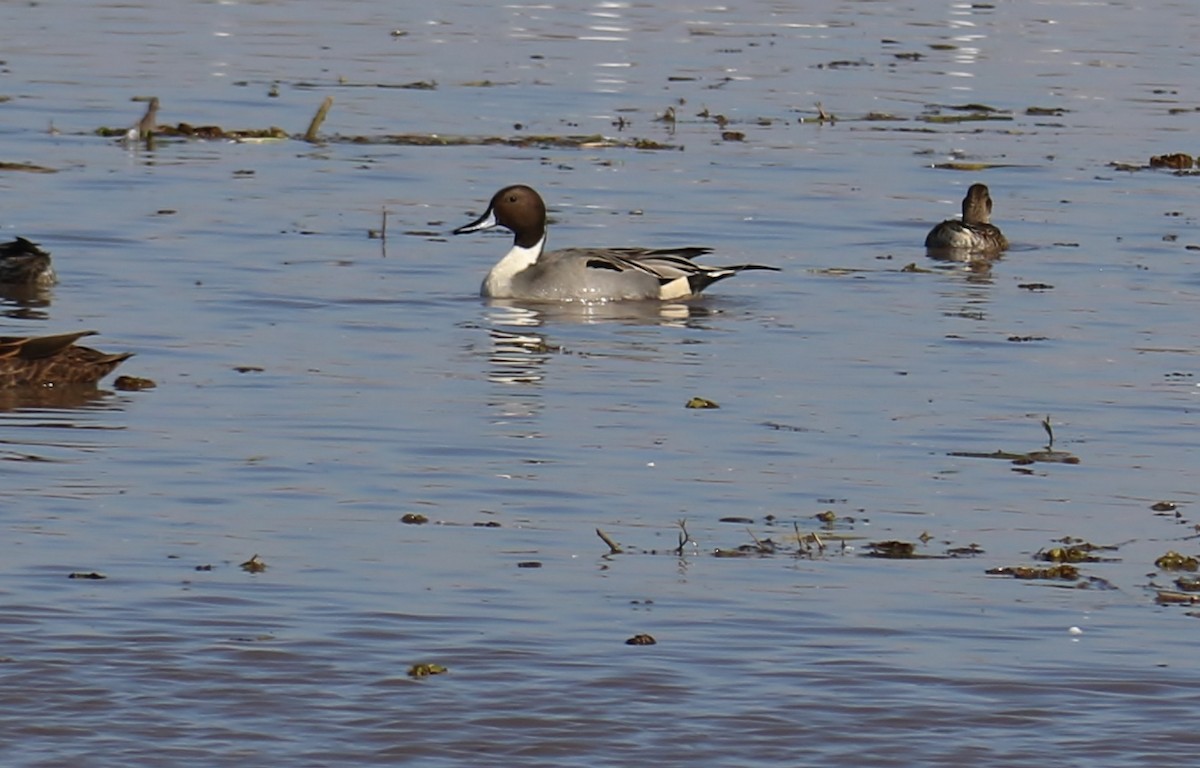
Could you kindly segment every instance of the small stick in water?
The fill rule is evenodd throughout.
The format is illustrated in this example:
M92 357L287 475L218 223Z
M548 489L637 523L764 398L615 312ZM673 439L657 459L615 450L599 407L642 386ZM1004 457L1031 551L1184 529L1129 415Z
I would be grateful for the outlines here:
M623 552L619 545L600 529L596 527L596 534L609 546L611 554L619 554Z
M146 112L137 125L138 139L149 140L156 129L156 118L159 107L159 97L151 97L148 104Z
M690 539L690 536L686 528L686 519L681 519L676 522L680 529L679 538L679 544L675 551L675 555L682 557L686 546Z
M304 136L305 141L312 143L317 143L317 133L327 114L332 105L333 101L332 96L327 96L319 107L310 124Z

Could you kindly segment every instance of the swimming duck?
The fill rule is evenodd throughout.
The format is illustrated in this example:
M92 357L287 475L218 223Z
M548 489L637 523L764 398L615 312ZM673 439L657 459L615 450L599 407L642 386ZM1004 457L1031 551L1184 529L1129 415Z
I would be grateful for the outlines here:
M925 247L930 250L968 252L984 255L994 255L1008 248L1008 241L997 226L990 224L990 217L993 205L988 188L985 184L976 183L969 188L962 204L962 220L944 220L930 231L925 241Z
M607 248L574 248L546 251L547 225L546 205L540 195L529 186L516 185L503 188L493 196L485 213L476 220L454 230L454 234L470 233L501 226L514 234L513 247L488 273L481 287L481 296L523 300L601 302L629 300L677 301L696 297L709 285L744 270L779 270L775 267L750 264L727 266L708 266L695 263L693 259L711 252L711 248L695 247L654 249L635 247Z
M48 286L54 284L57 279L51 263L50 254L44 251L36 244L22 237L18 237L14 240L6 243L0 243L0 283L39 286Z
M0 388L28 386L59 386L69 384L95 384L134 353L109 354L87 347L75 346L75 342L84 336L95 335L95 330L38 337L0 337Z

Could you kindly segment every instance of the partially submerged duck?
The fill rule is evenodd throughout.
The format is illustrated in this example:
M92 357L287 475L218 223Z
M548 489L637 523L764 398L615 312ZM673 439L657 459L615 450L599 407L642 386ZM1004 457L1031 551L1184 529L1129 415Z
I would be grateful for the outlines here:
M983 255L996 255L1008 248L1009 243L998 227L989 222L993 205L988 188L985 184L976 183L969 188L962 204L962 218L943 221L932 229L926 237L925 246L929 251L964 253Z
M22 237L17 237L14 241L0 243L0 284L39 286L49 286L58 281L51 262L51 255L36 244Z
M603 248L584 247L546 251L547 221L545 202L533 188L515 184L500 190L493 196L485 213L475 221L454 230L454 234L472 233L498 226L511 230L515 238L511 249L490 271L481 287L481 295L494 298L570 302L599 302L633 300L678 301L696 297L709 285L744 270L779 270L775 267L751 264L728 266L709 266L696 263L693 259L711 252L711 248L693 247L655 249L637 247Z
M96 334L95 330L37 337L0 337L0 389L27 386L58 386L70 384L95 384L134 353L109 354L88 347L76 346L75 342L83 337Z

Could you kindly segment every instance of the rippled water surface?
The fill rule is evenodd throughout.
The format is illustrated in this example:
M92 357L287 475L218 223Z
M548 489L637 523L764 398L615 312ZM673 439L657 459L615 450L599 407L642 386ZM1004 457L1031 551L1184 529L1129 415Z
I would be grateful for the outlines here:
M121 372L155 379L157 389L61 399L16 392L0 397L0 742L7 766L647 765L1164 765L1195 754L1196 668L1191 607L1156 600L1179 576L1154 565L1165 552L1196 553L1200 241L1195 177L1145 168L1152 154L1195 152L1198 8L1118 2L594 4L175 2L0 5L0 161L54 171L0 170L0 240L22 234L53 252L62 282L46 295L4 298L4 336L97 329L96 347L137 352ZM538 187L551 207L553 244L713 245L719 260L779 265L723 282L692 306L555 308L485 303L476 296L481 277L509 244L503 235L446 236L481 212L494 190L517 181ZM987 182L1013 249L994 265L931 261L920 246L931 223L953 216L971 182ZM136 123L148 96L161 98L160 123L285 130L297 139L246 142L161 139L146 148L95 133ZM1023 580L987 571L1028 565L1067 536L1105 547L1069 581ZM1077 465L987 458L1046 446L1079 459ZM335 101L316 144L298 139L326 95ZM913 559L869 558L872 542L912 543ZM446 666L445 675L409 677L418 663ZM683 408L693 395L718 402L716 411ZM596 528L625 549L612 555ZM265 572L239 567L258 554Z

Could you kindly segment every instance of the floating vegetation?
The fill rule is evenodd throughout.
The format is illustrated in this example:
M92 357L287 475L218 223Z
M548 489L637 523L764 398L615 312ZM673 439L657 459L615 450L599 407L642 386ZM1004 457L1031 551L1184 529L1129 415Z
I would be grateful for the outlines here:
M998 168L1015 167L1011 164L978 162L948 161L947 162L935 163L930 167L936 169L975 172Z
M517 567L523 569L538 569L543 567L543 564L539 561L522 561L517 563Z
M768 421L763 423L762 425L773 430L791 432L808 432L813 431L809 428L800 426Z
M1035 558L1046 562L1061 563L1078 563L1115 562L1118 558L1103 558L1093 553L1101 551L1116 551L1118 547L1109 545L1097 545L1083 540L1070 537L1066 537L1056 546L1040 550L1034 555Z
M1194 161L1192 155L1180 152L1170 154L1151 156L1149 160L1149 168L1168 168L1176 170L1184 170L1191 169L1194 165Z
M1176 503L1169 501L1160 501L1151 505L1150 509L1157 512L1173 512L1177 510L1177 506Z
M276 127L261 129L225 129L215 125L194 126L188 123L181 122L174 126L156 126L152 135L154 137L166 137L213 140L218 139L234 141L243 141L251 139L285 139L292 138L283 129ZM126 137L131 129L102 127L94 130L97 135L105 137Z
M419 513L406 513L399 519L403 524L417 525L425 524L429 522L428 517Z
M946 549L946 555L951 558L964 557L972 557L983 554L985 552L980 545L973 543L963 547L954 547Z
M1058 580L1075 581L1079 579L1079 570L1076 566L1069 564L1058 564L1045 567L1031 566L1008 566L993 568L986 571L987 575L997 575L1010 576L1017 579L1036 580Z
M248 560L238 565L241 569L249 573L255 574L263 572L267 569L267 566L260 556L256 553Z
M1014 117L1010 114L1003 114L992 112L974 112L960 115L926 114L918 116L917 120L927 123L936 124L954 124L981 121L1012 121Z
M1179 576L1174 583L1178 589L1185 592L1200 592L1200 577L1192 576Z
M1081 463L1079 458L1068 452L1052 450L1040 450L1017 455L1016 457L1011 459L1015 465L1024 465L1036 463L1048 463L1077 464ZM1008 455L1003 458L1010 458Z
M1022 453L1018 453L999 450L991 452L979 452L959 451L947 452L949 456L973 458L981 458L1005 460L1017 465L1028 465L1036 463L1046 463L1079 464L1081 459L1068 452L1053 449L1054 438L1049 418L1047 417L1040 422L1049 437L1049 443L1043 449Z
M156 388L157 383L150 379L123 375L116 378L113 384L115 389L122 391L139 391Z
M108 578L106 575L96 572L74 572L68 575L68 579L97 580L104 580Z
M56 173L57 169L47 167L28 163L0 162L0 171L13 171L18 172L41 173L47 174L52 173Z
M1183 555L1172 550L1167 552L1155 560L1154 564L1158 568L1165 571L1185 571L1194 572L1200 569L1200 560L1193 556Z
M318 132L333 104L333 97L328 97L321 103L304 134L294 136L275 126L261 129L228 129L215 125L195 125L185 122L169 125L157 125L155 118L158 106L157 98L153 98L145 116L132 128L101 127L94 130L95 135L126 140L142 138L149 142L154 139L165 138L238 141L297 140L308 142L394 145L407 146L507 146L514 147L583 149L628 148L643 150L674 150L682 147L646 139L616 139L598 134L576 135L525 135L512 137L496 136L463 136L426 133L343 136L319 136ZM378 85L382 87L430 90L436 87L436 83L422 81L400 85ZM55 172L35 166L10 164L9 170L24 170L40 172ZM0 170L6 169L4 164L0 164Z
M626 645L645 646L654 645L658 642L651 635L642 633L632 636L625 641Z
M1200 602L1200 594L1193 594L1185 592L1178 592L1167 590L1158 590L1156 597L1156 602L1162 605L1180 604L1189 605L1193 605Z
M417 679L443 674L448 672L448 668L439 664L433 663L419 663L411 666L407 672L408 676Z
M325 143L378 144L408 146L502 146L526 148L592 149L619 148L646 150L679 150L680 146L644 139L616 139L599 134L579 135L528 135L512 137L492 136L461 136L426 133L410 133L376 136L345 136L323 137Z
M685 405L686 408L693 409L717 409L721 407L716 402L697 396L691 398Z
M912 542L890 540L879 542L872 542L868 544L867 556L888 559L911 559L915 556L916 545Z
M859 68L873 68L875 65L865 59L861 58L857 60L837 60L826 63L814 65L818 69L834 69Z
M1200 172L1193 169L1199 165L1194 157L1185 152L1176 152L1160 155L1155 155L1150 157L1147 164L1143 165L1124 161L1111 161L1107 166L1119 171L1134 172L1149 169L1163 169L1173 171L1175 175L1186 176L1194 176Z

